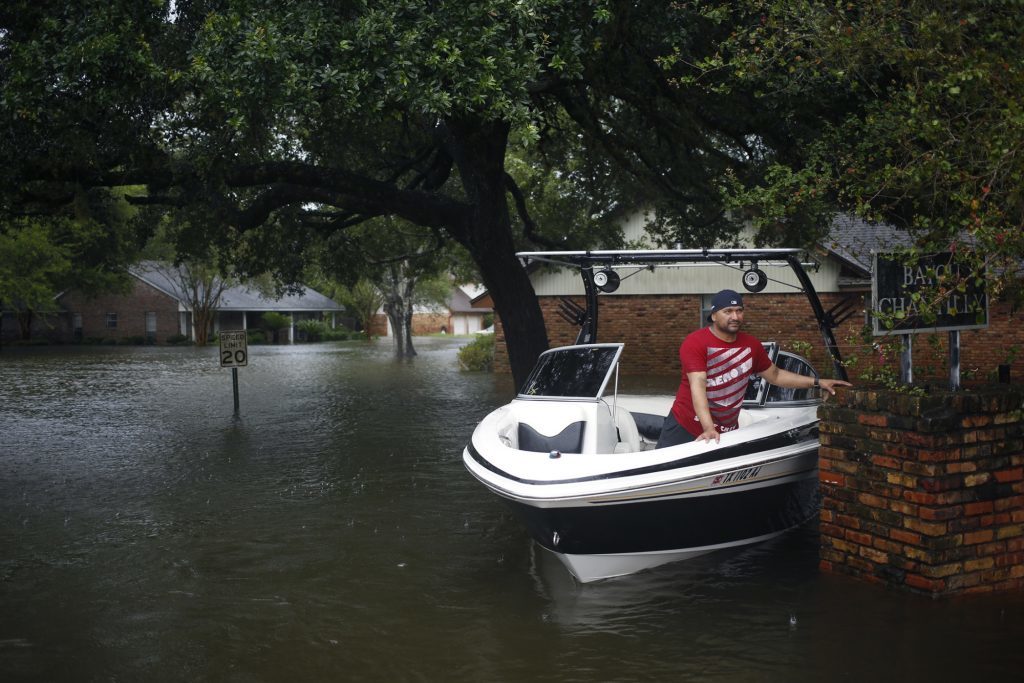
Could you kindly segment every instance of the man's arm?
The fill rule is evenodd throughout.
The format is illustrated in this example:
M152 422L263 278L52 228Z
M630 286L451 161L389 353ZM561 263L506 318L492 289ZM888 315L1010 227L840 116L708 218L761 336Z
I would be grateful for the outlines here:
M817 384L829 394L835 395L835 386L852 386L848 381L829 379L817 379L811 376L802 375L781 369L773 363L768 369L759 374L770 383L784 388L807 389L813 388Z
M720 442L720 434L715 427L710 411L707 395L707 372L688 372L687 375L693 406L702 428L702 434L696 437L697 441L705 440L709 441L713 438L716 442Z

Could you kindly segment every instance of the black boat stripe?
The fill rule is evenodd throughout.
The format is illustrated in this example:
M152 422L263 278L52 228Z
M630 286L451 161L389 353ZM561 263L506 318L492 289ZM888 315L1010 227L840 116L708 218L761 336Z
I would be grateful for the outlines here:
M713 462L783 447L794 443L793 437L787 434L777 434L769 437L719 449L707 455L680 459L661 464L619 471L613 473L550 481L524 479L505 472L481 456L471 441L466 447L472 457L483 467L510 480L531 485L554 485L614 479L652 473Z

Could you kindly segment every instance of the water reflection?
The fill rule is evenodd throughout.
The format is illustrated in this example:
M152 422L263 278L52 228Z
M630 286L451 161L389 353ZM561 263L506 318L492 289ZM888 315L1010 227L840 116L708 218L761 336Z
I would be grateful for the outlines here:
M514 393L490 377L457 372L455 339L421 341L421 355L408 364L393 361L388 343L252 348L250 367L240 370L241 415L234 419L229 373L218 368L214 350L143 348L4 350L0 355L0 661L4 680L467 680L915 680L977 674L1012 680L1023 663L1017 644L1024 635L1024 604L1019 596L935 602L817 574L817 531L810 525L767 544L584 587L573 583L557 561L532 545L515 518L464 471L459 455L476 421Z

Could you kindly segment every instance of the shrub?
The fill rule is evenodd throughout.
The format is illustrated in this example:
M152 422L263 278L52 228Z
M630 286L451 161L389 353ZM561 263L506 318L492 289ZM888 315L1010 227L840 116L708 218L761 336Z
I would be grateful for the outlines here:
M265 331L257 329L247 329L247 344L263 344L267 342L267 335Z
M327 330L324 336L324 341L345 341L357 334L343 327Z
M145 345L147 340L145 336L139 335L133 335L121 338L118 343L122 345Z
M10 340L9 342L5 342L5 345L22 347L43 346L50 344L50 340L43 338L32 338L27 340L21 339Z
M329 330L328 325L322 321L309 319L311 320L303 320L296 323L296 328L304 337L307 342L317 342L325 339Z
M275 345L278 341L278 334L280 330L291 327L292 322L290 317L281 313L275 311L271 311L263 314L261 318L263 326L269 331L272 336L272 340Z
M482 371L491 372L493 364L495 343L493 334L482 334L458 350L458 361L461 369L468 371Z
M181 334L174 334L167 337L166 342L172 345L183 344L188 342L188 336Z

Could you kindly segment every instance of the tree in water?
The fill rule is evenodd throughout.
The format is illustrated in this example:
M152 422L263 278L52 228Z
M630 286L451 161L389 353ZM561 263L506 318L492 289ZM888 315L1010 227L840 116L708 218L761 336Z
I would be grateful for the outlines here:
M139 271L159 274L172 291L171 293L181 301L192 315L193 336L197 346L208 345L213 326L214 319L224 291L233 285L234 281L222 275L217 267L211 264L197 261L188 261L177 264L165 261L146 261L138 266Z
M416 353L412 337L412 324L415 307L420 304L442 304L450 288L448 273L456 265L449 247L432 232L400 220L385 217L349 228L341 239L337 236L325 241L317 253L320 272L342 280L357 280L351 291L360 286L371 285L376 291L393 333L396 358L414 357ZM372 300L364 290L362 306L364 310ZM364 329L369 329L369 319L363 321Z
M13 311L19 325L19 337L25 341L31 338L33 322L40 316L60 313L55 300L60 291L74 290L89 298L110 292L127 292L129 285L127 267L138 251L140 223L135 220L137 211L121 198L105 190L96 189L91 191L79 190L72 195L70 205L50 211L32 211L30 215L7 217L0 214L0 307Z
M370 333L374 319L383 304L383 298L377 288L367 278L362 278L351 287L339 289L335 295L354 317L368 340L371 338Z
M18 337L23 340L30 339L32 322L35 311L51 309L56 295L55 284L71 268L71 253L50 239L49 226L38 221L29 221L27 225L17 227L4 225L0 227L0 312L5 309L14 311L19 330Z

